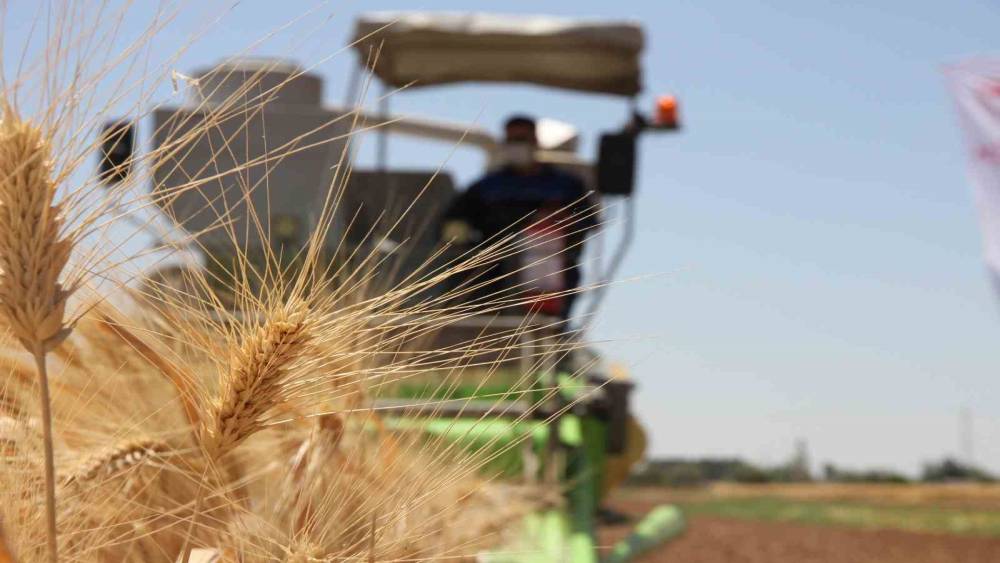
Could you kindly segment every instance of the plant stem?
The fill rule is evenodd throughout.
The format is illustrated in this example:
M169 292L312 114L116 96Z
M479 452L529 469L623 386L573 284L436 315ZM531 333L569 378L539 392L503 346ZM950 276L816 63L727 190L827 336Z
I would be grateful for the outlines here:
M48 549L50 563L58 563L57 531L55 497L55 477L51 409L50 397L46 364L46 354L41 345L37 345L34 353L39 379L43 432L45 467L45 493Z
M198 484L198 490L195 501L191 518L183 541L181 552L180 563L189 563L191 554L192 546L191 541L197 518L201 510L203 499L203 494L206 476L209 469L206 467Z

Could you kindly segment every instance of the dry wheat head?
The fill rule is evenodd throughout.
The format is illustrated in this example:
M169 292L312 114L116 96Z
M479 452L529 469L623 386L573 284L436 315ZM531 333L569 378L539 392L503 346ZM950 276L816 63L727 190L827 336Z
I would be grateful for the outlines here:
M39 345L49 349L59 342L65 331L63 318L68 294L59 281L72 249L70 238L61 238L62 217L60 207L54 203L56 187L53 181L50 148L41 129L18 117L8 108L0 119L0 311L6 319L14 336L29 350L34 351Z
M207 421L208 427L204 438L206 449L211 457L221 457L261 427L266 414L282 400L281 393L292 365L301 359L312 337L308 320L308 306L297 300L279 308L260 326L250 329L249 333L234 350L228 371L222 379L218 398L211 408Z
M65 481L66 485L84 485L92 481L107 479L127 471L148 460L155 458L168 449L167 445L160 441L148 439L138 439L121 444L97 456L92 457L81 464L79 468L70 474Z

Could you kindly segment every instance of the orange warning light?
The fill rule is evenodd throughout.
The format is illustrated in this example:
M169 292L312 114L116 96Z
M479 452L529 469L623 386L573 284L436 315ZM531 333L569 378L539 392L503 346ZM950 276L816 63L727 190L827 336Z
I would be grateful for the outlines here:
M663 127L676 127L678 124L678 105L676 97L672 95L665 95L657 98L656 104L655 125Z

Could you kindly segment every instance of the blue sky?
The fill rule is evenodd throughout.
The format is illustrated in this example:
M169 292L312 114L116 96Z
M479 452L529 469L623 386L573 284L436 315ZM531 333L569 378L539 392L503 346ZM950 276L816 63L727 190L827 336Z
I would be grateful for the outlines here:
M806 438L814 461L916 470L922 461L958 450L958 412L964 404L974 412L975 460L1000 472L1000 315L985 274L960 137L940 66L968 55L996 52L1000 7L987 1L910 2L533 1L475 2L476 10L639 19L647 29L645 105L655 93L672 92L680 96L685 130L679 135L650 136L642 142L639 194L639 238L623 274L645 278L614 289L595 336L615 340L603 346L609 356L628 365L639 383L638 410L651 433L652 453L659 455L742 455L760 462L779 462L790 456L795 438ZM410 91L392 100L397 110L497 127L504 114L519 110L572 122L590 139L599 131L620 125L625 105L611 98L544 91L533 87L465 86ZM177 63L182 72L236 52L314 2L247 0ZM305 64L334 51L347 40L353 15L364 9L468 9L468 1L402 1L332 2L305 26L318 29L306 48L291 54ZM435 166L450 156L451 146L432 147L393 140L391 163L400 166ZM327 81L327 101L340 103L352 57L345 54L317 66ZM199 18L192 10L153 44L157 55L169 55ZM472 180L482 163L476 152L461 149L447 163L459 180ZM271 41L260 53L285 55L292 36ZM25 17L23 5L11 7L8 23Z

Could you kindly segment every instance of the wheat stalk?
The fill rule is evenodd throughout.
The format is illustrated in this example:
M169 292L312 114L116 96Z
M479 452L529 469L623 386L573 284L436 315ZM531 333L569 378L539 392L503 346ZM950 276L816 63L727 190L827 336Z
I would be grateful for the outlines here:
M71 291L64 288L59 280L68 261L72 246L71 238L62 238L62 220L60 208L54 203L56 186L53 180L50 147L41 129L21 119L8 107L0 120L0 312L6 320L14 336L35 358L39 381L45 456L45 477L46 509L49 557L54 562L58 560L51 405L45 355L66 337L70 329L64 322L66 302Z
M176 389L186 417L193 431L197 426L200 419L198 409L194 399L195 395L192 383L195 379L179 366L171 362L158 353L138 335L107 315L101 315L99 319L99 326L103 328L130 347L135 353L165 376Z

